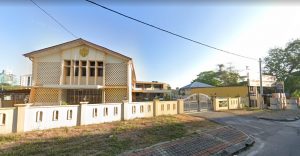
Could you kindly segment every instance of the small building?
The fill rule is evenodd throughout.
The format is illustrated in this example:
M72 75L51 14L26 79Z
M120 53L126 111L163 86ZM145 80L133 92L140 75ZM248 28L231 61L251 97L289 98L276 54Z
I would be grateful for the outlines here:
M23 87L30 88L32 85L32 75L30 74L26 74L28 75L21 75L20 78L20 86Z
M192 82L192 83L183 87L179 89L179 94L184 96L191 95L191 90L194 88L206 88L215 87L213 86L205 83L199 82Z
M14 107L14 104L17 104L24 103L24 100L29 97L30 91L30 89L16 89L12 90L0 90L0 108L3 107Z
M141 81L137 81L134 86L133 89L132 93L133 101L151 101L156 98L160 99L161 100L170 100L171 96L171 89L169 85L168 84L156 81L149 82Z

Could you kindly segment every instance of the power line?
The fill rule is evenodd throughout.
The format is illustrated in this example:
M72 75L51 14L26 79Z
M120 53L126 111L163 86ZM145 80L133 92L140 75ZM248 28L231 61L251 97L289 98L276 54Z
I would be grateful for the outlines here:
M72 36L75 38L79 38L77 36L68 29L61 23L50 14L45 10L42 8L36 3L32 0L29 0L35 5L43 12L53 20L61 27Z
M159 27L152 24L147 23L135 18L129 16L119 12L106 7L102 5L97 3L90 0L85 0L90 3L98 6L122 16L135 21L137 22L153 28L164 32L180 38L196 43L218 51L233 55L244 58L254 60L258 60L256 59L251 57L245 56L232 52L221 49L204 43L200 42L184 36L178 34L165 29Z

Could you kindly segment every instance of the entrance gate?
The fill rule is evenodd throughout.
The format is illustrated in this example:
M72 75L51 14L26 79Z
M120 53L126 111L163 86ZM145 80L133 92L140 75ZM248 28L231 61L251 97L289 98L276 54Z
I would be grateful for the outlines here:
M212 110L213 106L212 105L212 101L210 97L204 94L200 94L201 93L197 94L193 94L184 99L184 110L189 112L198 111L203 111Z

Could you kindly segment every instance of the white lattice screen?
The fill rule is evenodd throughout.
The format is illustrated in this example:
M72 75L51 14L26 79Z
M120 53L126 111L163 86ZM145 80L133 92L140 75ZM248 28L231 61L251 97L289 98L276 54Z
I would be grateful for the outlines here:
M60 96L60 91L59 89L39 88L32 88L30 95L30 102L33 103L35 104L33 105L57 105L59 104Z
M37 65L37 79L36 81L37 85L44 84L59 84L60 82L61 67L61 63L59 62L38 62Z
M105 84L109 86L110 85L123 86L127 85L127 64L123 63L107 63L105 67Z
M106 89L105 90L105 102L108 103L119 103L123 101L121 100L125 100L125 97L128 98L127 95L127 89L125 88L108 88Z

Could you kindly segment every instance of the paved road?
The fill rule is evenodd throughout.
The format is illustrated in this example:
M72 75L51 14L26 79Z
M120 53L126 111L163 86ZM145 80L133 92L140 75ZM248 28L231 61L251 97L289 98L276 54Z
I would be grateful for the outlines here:
M300 120L292 122L282 122L270 121L262 120L251 117L243 117L234 115L230 113L220 112L201 112L197 113L192 114L192 115L205 117L211 119L220 123L231 125L231 126L243 131L248 134L254 137L256 142L251 148L239 154L239 155L244 156L300 156Z

